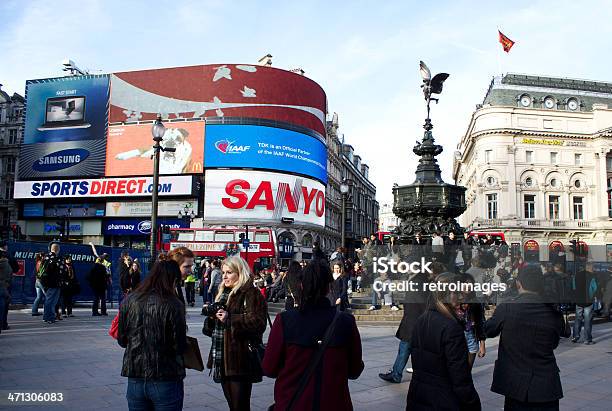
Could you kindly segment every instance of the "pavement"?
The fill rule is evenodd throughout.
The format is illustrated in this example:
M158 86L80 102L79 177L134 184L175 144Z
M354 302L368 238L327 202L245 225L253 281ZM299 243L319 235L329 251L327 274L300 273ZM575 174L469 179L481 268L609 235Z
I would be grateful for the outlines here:
M107 333L116 311L116 304L107 317L91 317L91 311L85 308L77 308L74 316L52 325L42 324L42 317L32 317L28 310L12 310L9 314L10 330L0 333L0 410L128 410L125 398L127 379L120 376L123 350ZM573 344L564 338L556 352L565 396L560 402L561 410L612 410L612 323L596 324L593 330L595 345ZM402 384L390 384L379 379L378 373L387 371L394 361L398 345L395 335L396 327L360 325L365 365L365 369L358 380L348 382L355 410L405 410L405 401L411 375L405 372ZM184 410L228 410L221 387L213 382L206 369L203 373L192 370L186 370ZM487 356L477 360L473 372L474 382L481 399L483 410L503 410L503 397L491 392L490 387L494 362L497 356L498 339L487 340ZM254 385L251 404L253 410L265 410L273 401L274 380L264 378L264 382ZM210 338L201 335L202 318L197 307L188 309L188 334L197 338L205 359L210 348ZM10 392L47 393L63 393L63 402L9 403L7 399Z

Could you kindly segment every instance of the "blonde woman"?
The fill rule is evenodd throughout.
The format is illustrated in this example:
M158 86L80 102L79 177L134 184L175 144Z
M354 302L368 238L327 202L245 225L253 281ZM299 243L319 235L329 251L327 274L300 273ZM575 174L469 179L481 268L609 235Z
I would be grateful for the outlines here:
M262 378L260 365L254 363L249 347L254 347L262 342L262 336L266 327L266 301L254 285L251 277L250 270L245 260L238 256L230 256L222 262L222 281L215 299L218 306L214 312L208 313L212 316L204 324L203 332L212 337L212 343L209 355L207 367L212 370L214 381L221 384L230 410L249 410L252 382L260 382Z

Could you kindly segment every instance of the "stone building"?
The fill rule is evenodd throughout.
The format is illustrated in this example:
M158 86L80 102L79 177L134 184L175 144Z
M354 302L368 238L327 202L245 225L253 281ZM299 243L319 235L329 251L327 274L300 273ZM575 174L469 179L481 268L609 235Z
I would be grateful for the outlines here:
M551 250L563 246L567 252L570 240L584 241L590 245L601 245L590 249L591 259L606 261L606 248L612 248L612 83L514 74L493 78L482 104L476 107L465 134L461 139L454 159L453 174L456 184L467 187L466 196L467 209L460 219L460 224L470 230L482 232L503 232L508 243L539 250L540 259L548 260Z
M25 103L25 99L20 95L15 93L11 96L1 88L0 83L0 238L3 239L13 238L17 233L17 227L15 224L18 218L18 209L13 197L13 191L20 145L23 139L24 117L23 115Z

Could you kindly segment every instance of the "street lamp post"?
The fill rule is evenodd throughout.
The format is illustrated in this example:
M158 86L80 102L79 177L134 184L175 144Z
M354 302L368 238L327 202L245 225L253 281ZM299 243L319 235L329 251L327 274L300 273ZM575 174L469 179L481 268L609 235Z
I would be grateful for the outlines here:
M344 250L345 247L346 227L346 198L349 191L349 187L345 179L340 186L340 191L342 196L341 213L341 246Z
M174 152L176 148L163 148L160 143L163 139L166 129L161 121L161 115L158 116L152 128L152 132L153 140L155 143L153 147L154 151L153 158L154 162L153 173L152 211L151 224L151 237L150 241L151 261L152 265L156 261L157 253L157 246L158 228L157 224L158 210L159 178L159 171L160 151Z

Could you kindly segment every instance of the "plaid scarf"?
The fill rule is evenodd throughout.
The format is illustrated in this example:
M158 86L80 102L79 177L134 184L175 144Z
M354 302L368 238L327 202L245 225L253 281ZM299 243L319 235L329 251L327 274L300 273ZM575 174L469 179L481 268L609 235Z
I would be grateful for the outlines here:
M212 335L212 347L213 369L213 380L218 383L221 382L224 375L224 357L223 359L224 351L224 336L225 326L226 325L215 319L215 324ZM231 288L225 288L219 299L219 303L223 304L227 303L229 293L231 292Z

